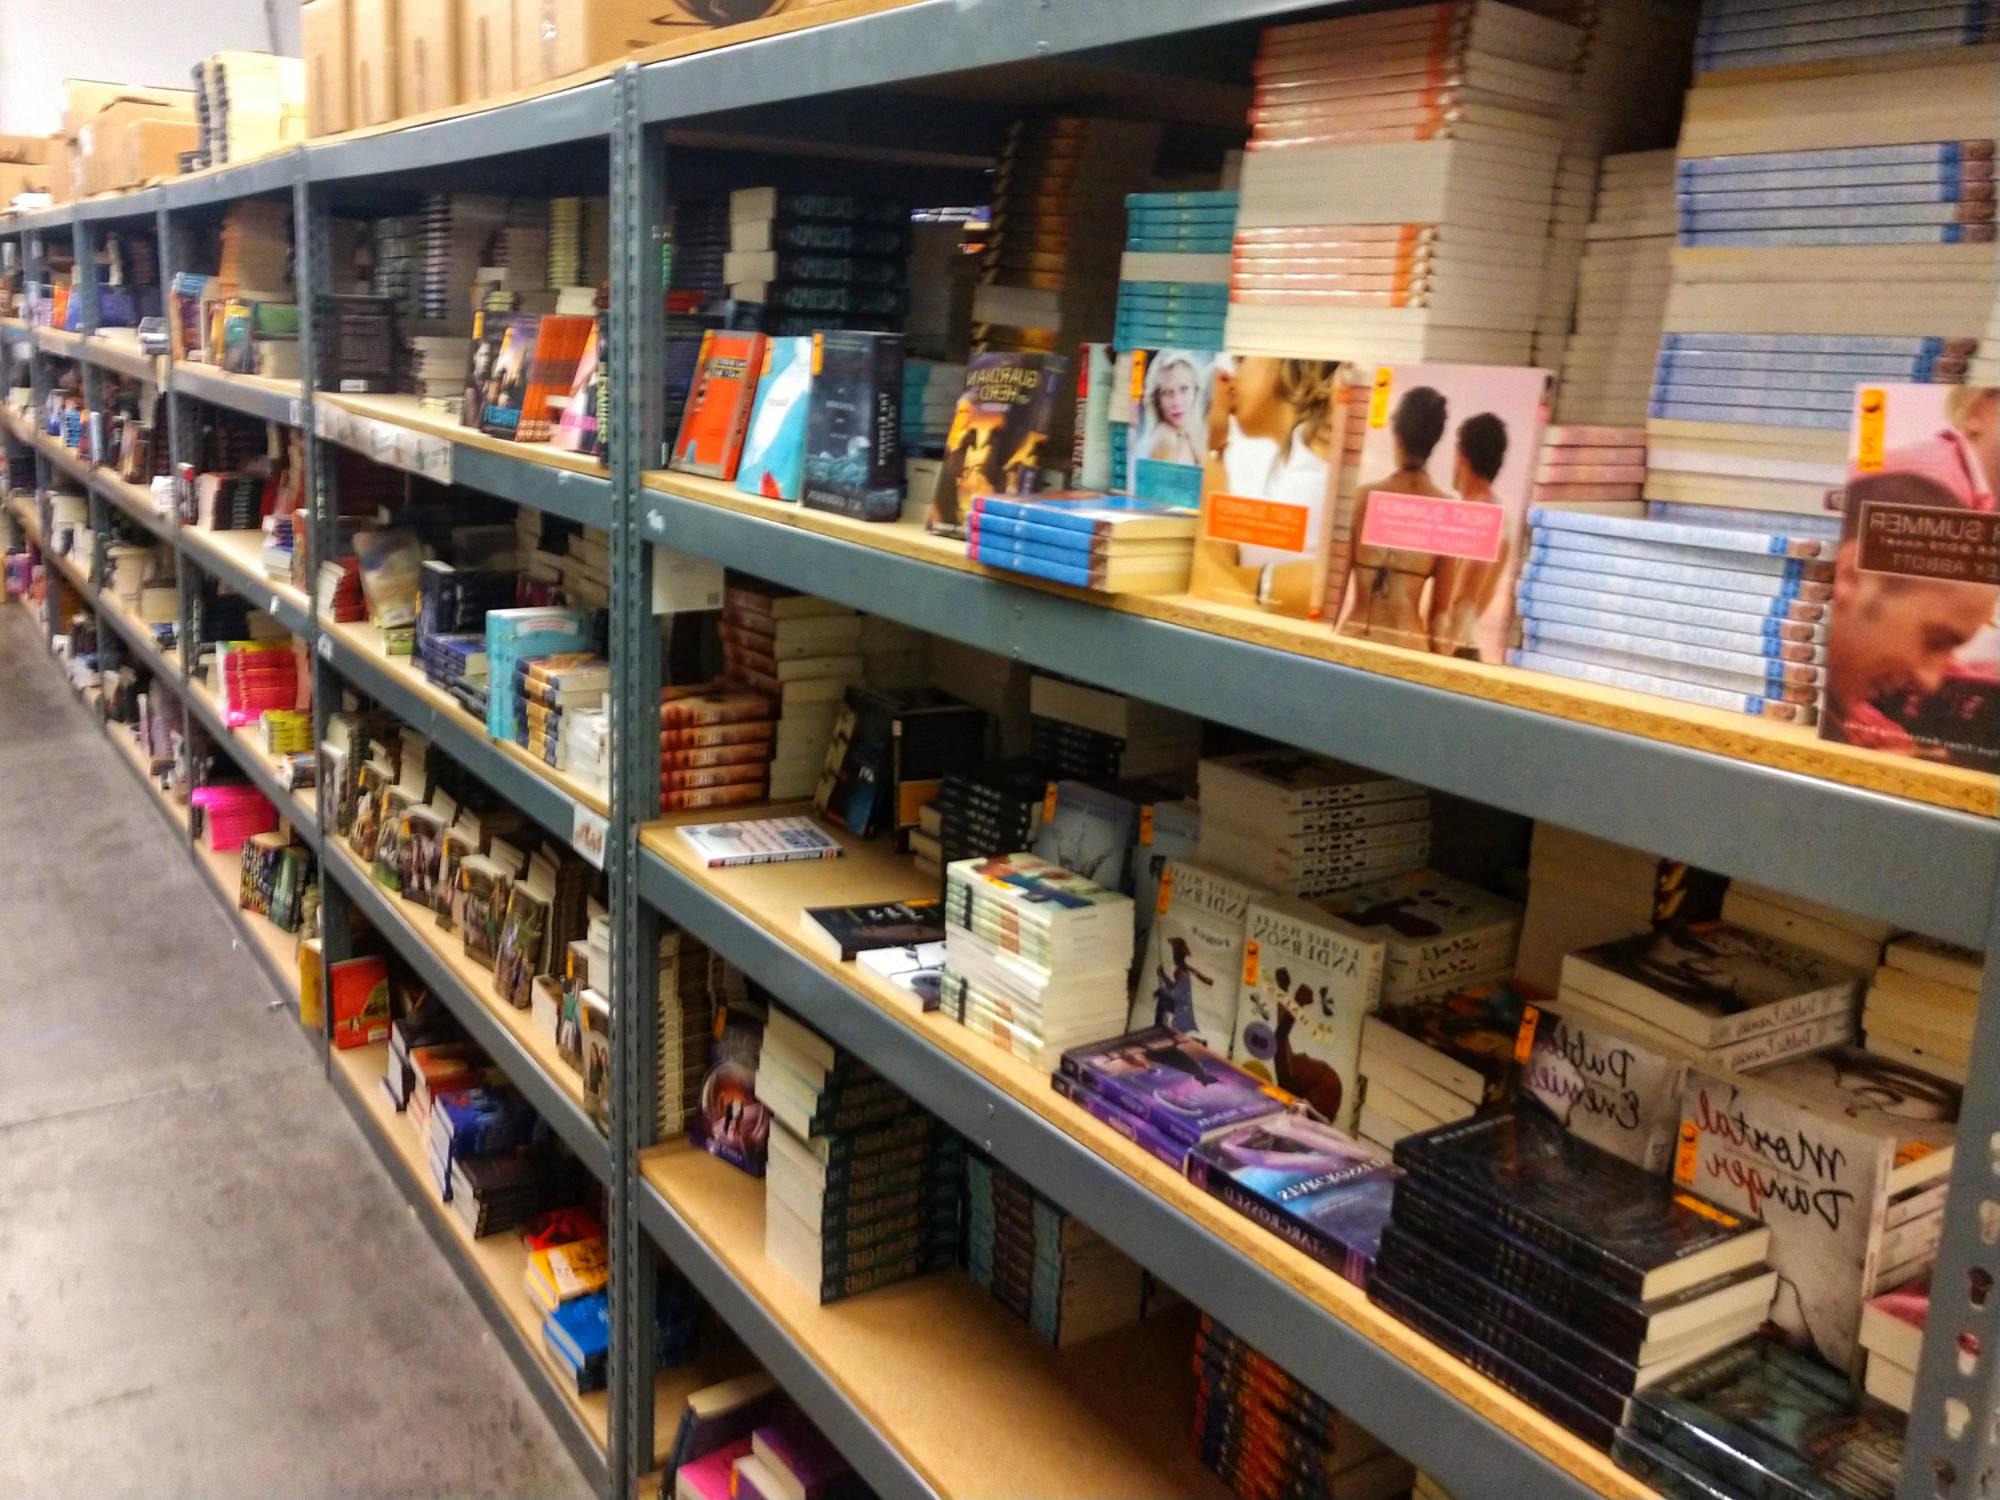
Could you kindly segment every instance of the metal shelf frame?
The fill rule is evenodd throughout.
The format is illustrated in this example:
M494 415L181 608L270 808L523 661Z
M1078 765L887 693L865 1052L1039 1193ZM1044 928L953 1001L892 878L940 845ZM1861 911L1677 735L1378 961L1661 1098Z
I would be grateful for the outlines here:
M894 122L937 119L939 81L965 79L982 108L1057 67L1078 78L1202 72L1206 36L1243 37L1261 21L1336 8L1340 0L980 0L922 0L880 13L617 69L529 99L310 145L123 195L5 216L0 233L35 279L44 279L48 238L70 237L82 266L104 229L137 220L158 226L163 284L184 265L187 221L241 196L290 193L297 233L303 369L313 371L312 290L329 283L327 214L376 191L403 196L457 165L605 149L613 210L611 307L604 336L614 404L606 475L578 474L464 442L455 447L454 483L610 530L616 726L605 867L611 892L614 1043L609 1137L548 1077L344 851L327 854L321 873L328 963L346 957L348 911L356 905L432 984L609 1188L614 1268L611 1451L601 1454L549 1391L538 1361L430 1211L421 1213L598 1489L625 1500L652 1465L651 1308L654 1246L667 1251L885 1495L928 1494L890 1440L855 1410L638 1172L652 1137L656 1031L652 955L663 920L683 924L1058 1202L1087 1205L1098 1228L1460 1493L1580 1497L1594 1492L984 1080L639 845L656 796L659 633L649 605L655 543L705 557L1026 662L1432 785L1973 946L2000 946L2000 822L1460 695L905 557L645 486L663 443L660 249L670 175L712 179L711 146L781 152L822 99L835 125L869 135L855 159L892 178ZM419 694L401 675L183 535L177 515L147 528L175 546L183 585L180 674L194 669L186 599L193 569L213 573L278 616L311 647L319 731L348 688L378 701L549 830L567 838L577 809L568 795ZM1925 1348L1900 1500L1968 1500L2000 1462L2000 1369L2000 1300L1940 1299ZM188 401L206 401L315 432L310 380L294 397L171 364L165 382L174 461L190 456ZM1992 1191L1984 1146L1957 1155L1937 1283L2000 1271L1979 1223ZM2000 1138L2000 964L1986 979L1959 1135L1971 1144ZM129 501L52 442L33 440L44 535L51 477L59 472L129 514ZM40 400L55 356L119 370L125 350L32 337L29 385ZM315 556L332 541L332 467L315 435L306 444ZM375 1135L345 1078L332 1080L407 1197L428 1193ZM167 667L120 615L99 608L137 657ZM963 141L952 138L925 163L963 172ZM201 705L188 704L199 732L236 743ZM79 286L80 327L95 329L94 287Z

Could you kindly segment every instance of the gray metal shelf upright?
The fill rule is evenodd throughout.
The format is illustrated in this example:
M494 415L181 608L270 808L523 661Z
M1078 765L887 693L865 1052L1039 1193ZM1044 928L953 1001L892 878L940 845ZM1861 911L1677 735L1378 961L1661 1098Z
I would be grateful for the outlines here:
M72 233L81 254L104 225L145 213L159 225L163 284L184 261L186 220L248 194L292 194L306 383L297 399L170 366L169 410L175 462L191 454L184 401L199 398L305 430L314 557L332 555L334 478L313 420L313 290L329 284L327 216L390 187L402 192L568 152L609 154L612 293L604 346L613 399L606 473L578 474L468 441L454 446L454 483L609 529L612 540L613 771L604 862L611 897L614 1042L608 1138L536 1064L379 890L338 854L321 864L327 962L347 957L348 910L356 905L469 1025L609 1189L613 1269L610 1451L601 1452L449 1235L437 1237L595 1485L624 1500L653 1466L653 1248L663 1249L885 1497L933 1494L909 1458L639 1171L655 1130L656 954L663 921L683 925L1024 1178L1203 1304L1312 1388L1463 1496L1581 1497L1601 1492L1174 1207L1171 1202L800 955L796 947L640 846L656 802L660 635L650 611L653 544L664 544L1004 655L1437 787L1973 946L2000 945L2000 822L1467 696L928 563L645 486L661 459L664 341L659 272L669 181L706 190L777 163L844 182L972 182L980 133L1003 105L1075 107L1237 73L1262 20L1337 8L1327 0L981 0L924 0L894 10L639 65L527 100L302 149L181 180L134 198L15 215L5 226L34 270L44 234ZM1943 1296L1932 1312L1899 1500L1970 1500L2000 1464L2000 1299ZM569 838L576 805L557 787L428 699L391 665L322 626L316 602L290 625L312 648L318 733L348 687L382 704L558 837ZM1985 980L1936 1285L1962 1288L2000 1275L2000 1256L1984 1231L2000 1116L2000 972ZM335 1089L413 1203L429 1190L397 1161L340 1068L328 1067ZM231 571L189 544L174 518L168 527L183 574L181 671L193 668L185 597L190 567ZM45 508L50 455L36 444L38 493ZM34 390L44 391L47 355L35 353Z

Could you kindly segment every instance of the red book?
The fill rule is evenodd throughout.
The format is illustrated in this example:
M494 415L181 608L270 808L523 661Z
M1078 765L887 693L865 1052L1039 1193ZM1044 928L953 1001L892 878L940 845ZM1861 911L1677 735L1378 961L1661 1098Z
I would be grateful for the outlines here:
M765 339L762 333L714 330L704 333L694 383L686 403L669 465L674 470L727 480L735 478L763 359Z

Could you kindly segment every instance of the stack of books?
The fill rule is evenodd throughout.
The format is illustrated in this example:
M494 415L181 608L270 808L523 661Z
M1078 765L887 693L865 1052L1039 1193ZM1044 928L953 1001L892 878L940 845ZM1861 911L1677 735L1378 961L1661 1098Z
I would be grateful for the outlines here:
M216 282L231 296L259 296L285 301L291 291L291 205L281 199L250 198L233 201L223 215ZM219 358L219 351L211 350L211 361Z
M739 805L762 801L768 797L768 770L777 723L777 706L773 699L760 693L714 684L660 689L661 808L664 812Z
M595 630L591 617L582 611L546 608L488 609L485 619L489 690L486 724L488 733L498 740L518 742L517 721L520 716L516 687L521 663L530 658L591 653L595 643Z
M1607 156L1600 162L1594 209L1579 267L1575 324L1560 361L1554 413L1559 423L1633 427L1644 423L1671 275L1671 257L1675 233L1675 156L1670 149Z
M515 669L516 722L513 739L537 759L559 770L570 771L579 758L572 725L606 702L610 689L610 662L587 651L519 659Z
M433 1179L444 1198L450 1198L453 1167L472 1157L512 1154L526 1146L535 1134L539 1121L533 1110L509 1085L497 1085L430 1093L430 1105L423 1136Z
M506 224L507 199L498 196L436 193L427 195L411 226L415 231L416 249L415 312L423 320L443 325L442 331L458 335L472 334L474 305L470 296L488 246Z
M1039 673L1029 681L1028 699L1031 757L1047 778L1104 781L1149 779L1184 780L1200 758L1201 720L1135 697Z
M694 936L680 929L663 931L659 939L657 1134L662 1141L685 1134L689 1118L699 1105L709 1041L713 1034L719 994L726 986L725 963ZM608 924L602 973L609 979Z
M1810 15L1801 18L1768 15L1768 7L1739 0L1712 0L1702 8L1695 55L1696 70L1705 73L1885 56L1978 44L1991 39L1990 25L1979 10L1952 6L1889 9L1852 0L1813 7Z
M303 846L293 844L288 830L279 830L247 838L243 845L239 887L239 908L262 915L281 931L297 932L301 918L300 904L311 866L310 854Z
M290 641L218 641L211 664L209 687L226 722L233 726L253 725L269 709L295 709L301 702L298 657Z
M1657 925L1713 920L1720 916L1726 880L1700 868L1538 820L1533 829L1528 868L1528 892L1514 974L1540 992L1554 994L1560 983L1564 957L1572 951L1644 932Z
M1073 355L1081 342L1106 340L1113 329L1122 251L1125 195L1146 186L1163 134L1158 124L1102 118L1050 116L1014 122L1002 147L992 201L992 226L973 303L973 337L976 348ZM1074 416L1058 402L1057 423L1045 450L1050 457L1068 454Z
M1363 1141L1387 1152L1407 1134L1466 1118L1484 1107L1508 1102L1515 1094L1526 1011L1526 999L1515 986L1495 983L1388 1001L1362 1019L1356 1067L1362 1083L1354 1133Z
M1820 1495L1891 1494L1904 1465L1905 1417L1890 1407L1855 1392L1850 1378L1774 1339L1759 1338L1713 1353L1641 1391L1632 1404L1629 1427L1619 1431L1610 1447L1615 1461L1663 1493L1701 1495L1765 1494Z
M1921 1356L1930 1298L1930 1278L1928 1274L1872 1298L1863 1311L1859 1334L1859 1345L1865 1350L1864 1389L1871 1396L1906 1414L1913 1408L1917 1372Z
M935 458L942 454L958 397L964 386L965 368L963 364L908 356L904 359L901 416L902 439L905 452Z
M1187 588L1199 513L1185 504L1084 492L1057 492L1033 496L982 495L973 500L967 512L967 556L988 566L1086 589L1115 593L1160 594L1183 592Z
M1197 1391L1193 1435L1197 1459L1246 1500L1269 1495L1339 1496L1341 1500L1390 1500L1409 1492L1414 1474L1410 1466L1295 1378L1204 1312L1197 1331L1194 1356Z
M467 711L484 720L488 698L489 668L484 633L422 635L417 642L417 660L427 680L449 692Z
M582 284L583 215L584 199L577 197L554 197L547 202L547 234L546 265L550 285L559 288Z
M1884 944L1899 931L1893 924L1858 916L1780 890L1732 880L1722 896L1720 917L1738 926L1811 949L1864 974L1874 971L1884 960Z
M766 1025L756 1071L755 1094L772 1115L766 1163L765 1251L784 1274L826 1304L952 1264L957 1256L964 1143L889 1082L784 1012L773 1009Z
M703 1496L703 1500L795 1500L816 1500L865 1492L847 1461L821 1433L793 1409L787 1408L752 1432L746 1452L732 1456L723 1496Z
M1005 1168L974 1153L966 1156L966 1251L968 1275L1044 1339L1061 1348L1134 1323L1143 1315L1145 1272L1083 1222L1040 1195Z
M1406 1175L1396 1184L1392 1218L1369 1289L1370 1298L1556 1421L1607 1448L1634 1397L1686 1364L1746 1338L1765 1320L1778 1280L1766 1262L1772 1233L1761 1224L1697 1197L1574 1136L1535 1104L1523 1103L1402 1140L1395 1154Z
M1009 851L1031 847L1038 832L1048 777L1032 764L1016 761L1002 761L951 772L943 777L928 821L920 821L918 835L924 840L934 840L936 849L913 835L912 844L921 867L927 860L934 868L926 870L942 881L946 866L965 859L1001 856ZM936 833L927 831L934 821Z
M422 222L416 215L382 217L368 222L374 256L374 272L366 289L373 295L387 299L393 303L399 326L408 326L420 317L418 291L423 261ZM464 366L462 358L454 368L454 376L462 374Z
M1733 4L1726 20L1710 6L1706 54L1715 65L1689 93L1678 153L1680 233L1648 423L1655 470L1672 471L1683 500L1823 515L1827 491L1844 483L1848 419L1856 384L1872 380L1993 383L2000 368L1992 164L1995 128L1990 106L2000 71L1952 25L1929 27L1936 12L1891 6L1824 25L1758 27ZM1867 32L1844 40L1738 47L1736 43L1858 26ZM1739 74L1753 59L1816 58L1811 67L1789 75Z
M944 1013L1033 1065L1051 1069L1064 1050L1123 1031L1127 1009L1126 979L1133 951L1132 899L1028 853L958 860L946 867L945 905L947 958L940 996Z
M275 831L280 824L276 808L253 786L246 784L211 784L195 789L190 798L200 822L200 832L206 847L215 852L232 852L254 835Z
M1620 515L1645 515L1643 499L1646 474L1646 435L1643 427L1565 425L1546 427L1537 460L1531 497L1533 505Z
M728 203L729 247L721 271L732 302L761 305L761 330L775 336L807 335L827 329L899 330L908 305L909 204L902 200L849 194L785 192L771 186L733 190Z
M730 579L725 590L721 632L725 678L733 687L766 696L775 709L776 725L761 772L773 801L792 800L812 794L824 767L846 688L863 681L866 665L860 646L865 617L845 605L740 577ZM728 785L721 779L696 785Z
M1895 1062L1961 1085L1968 1080L1972 1036L1983 973L1983 955L1924 937L1908 936L1889 943L1884 964L1873 974L1860 1017L1866 1050Z
M1264 1122L1286 1111L1295 1102L1276 1087L1192 1038L1165 1028L1149 1028L1065 1051L1051 1083L1058 1093L1178 1171L1185 1171L1190 1152L1206 1138L1235 1127Z
M454 1213L476 1238L517 1228L548 1206L555 1181L544 1157L533 1152L465 1157L452 1163L447 1198Z
M1509 663L1568 677L1790 723L1815 724L1825 654L1823 628L1832 591L1834 538L1806 529L1639 518L1537 506L1530 512L1531 542L1516 596L1520 645L1508 650Z
M471 339L457 335L420 333L400 324L401 352L398 374L399 390L418 396L425 407L457 417L461 414L461 399L467 387L466 376L471 349Z
M1267 889L1315 899L1363 881L1419 870L1430 855L1431 811L1428 791L1416 784L1299 751L1275 749L1202 759L1199 767L1200 861L1212 868L1232 872Z
M1254 68L1258 88L1244 169L1227 330L1230 352L1285 357L1317 355L1368 362L1456 361L1524 365L1530 361L1564 130L1561 115L1573 88L1578 29L1488 0L1269 28ZM1322 184L1342 181L1335 223Z

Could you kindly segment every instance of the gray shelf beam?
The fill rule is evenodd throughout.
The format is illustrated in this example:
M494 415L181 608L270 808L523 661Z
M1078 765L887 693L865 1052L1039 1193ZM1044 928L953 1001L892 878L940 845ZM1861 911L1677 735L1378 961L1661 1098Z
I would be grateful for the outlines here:
M156 357L137 350L109 346L86 338L79 349L77 357L87 363L144 381L159 381L159 363Z
M165 208L174 211L217 204L248 196L290 189L300 170L302 148L295 147L247 162L168 181L160 185Z
M316 817L308 817L295 799L295 793L281 783L270 763L239 740L222 718L206 695L195 690L185 694L185 705L189 713L202 724L210 740L242 770L287 821L296 837L318 857L321 851L321 834Z
M134 499L124 491L116 480L100 471L92 471L89 481L89 488L122 514L143 528L162 543L173 546L174 528L170 520L149 507L138 505Z
M74 204L64 203L42 208L16 211L9 220L9 232L20 233L46 232L51 229L74 229Z
M1197 1297L1202 1307L1388 1445L1416 1457L1454 1493L1534 1496L1538 1500L1589 1496L1596 1492L1521 1443L1118 1168L799 955L794 949L647 850L641 850L641 891L646 900L787 1003L813 1029L858 1055L926 1108L1058 1203L1082 1214L1097 1230L1168 1283ZM656 1235L672 1231L655 1196L641 1207ZM844 1450L858 1463L870 1440L859 1447Z
M1577 828L1971 946L1982 942L2000 881L2000 822L1500 704L1112 610L1001 580L909 560L880 550L649 490L639 500L647 535L675 547L950 638L1526 815Z
M1046 61L1057 55L1144 41L1205 27L1267 20L1305 9L1324 10L1327 0L983 0L974 16L957 0L926 0L919 4L648 64L640 72L640 114L647 123L669 122L727 110L1015 63Z
M613 488L607 474L584 473L507 454L470 443L453 443L452 483L521 505L526 505L592 527L609 530L614 524ZM353 445L353 450L370 457L367 449Z
M498 748L481 729L476 732L431 704L394 673L332 634L321 634L318 647L344 679L382 705L551 834L567 843L572 837L577 803L566 793Z
M385 1139L342 1068L329 1068L329 1081L391 1181L395 1184L480 1312L596 1495L607 1493L608 1469L605 1456L571 1404L561 1395L538 1351L524 1338L514 1320L442 1218L434 1184L416 1179L390 1141Z
M181 536L178 549L182 557L200 571L217 579L258 608L277 619L291 634L308 639L313 629L311 611L279 592L261 572L253 572L225 553L205 549Z
M806 1415L841 1452L881 1500L939 1500L935 1491L773 1317L751 1289L743 1284L702 1237L641 1178L636 1191L639 1224L714 1312L738 1337Z
M461 1023L470 1037L492 1058L513 1084L601 1183L610 1181L609 1152L605 1137L579 1105L558 1086L493 1013L486 1000L472 992L418 931L400 903L375 884L343 847L327 849L322 860L322 879L330 875L362 911L372 928L398 951Z
M555 144L608 137L612 121L612 80L605 78L534 98L422 124L305 147L304 168L308 180L317 183L432 169L459 162L533 150Z
M155 214L162 201L162 188L153 187L129 190L112 195L81 200L71 205L75 218L83 222L107 222L139 217L149 218Z
M94 591L91 601L101 622L107 622L128 645L132 653L139 658L154 677L178 682L178 674L171 669L148 632L136 626L119 611L104 604L99 597L100 591Z
M170 367L168 382L173 393L237 411L262 420L297 427L303 422L304 388L291 394L267 390L232 378L223 372L185 363L176 363Z

